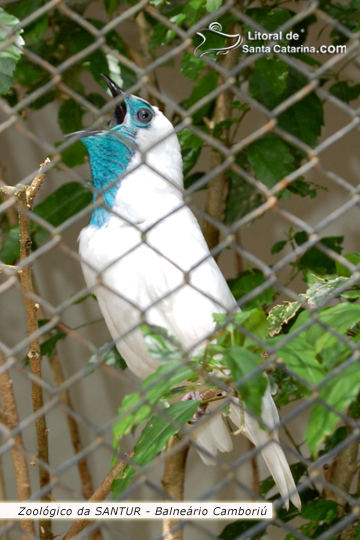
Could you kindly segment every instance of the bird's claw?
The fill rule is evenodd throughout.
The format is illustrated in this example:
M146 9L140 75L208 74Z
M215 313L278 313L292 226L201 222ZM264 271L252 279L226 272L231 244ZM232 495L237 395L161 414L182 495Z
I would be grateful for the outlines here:
M189 400L200 401L203 399L199 390L195 390L187 393L182 397L181 401L185 401ZM203 403L205 404L200 404L197 410L190 421L187 423L191 424L195 422L204 414L208 405L207 403Z

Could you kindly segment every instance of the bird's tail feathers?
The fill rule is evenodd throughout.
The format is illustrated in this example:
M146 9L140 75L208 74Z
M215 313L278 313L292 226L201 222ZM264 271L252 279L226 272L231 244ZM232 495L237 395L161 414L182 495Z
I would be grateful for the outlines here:
M243 428L243 433L256 447L260 447L261 453L266 463L284 501L286 508L289 509L289 498L297 508L301 509L301 503L291 471L284 453L279 443L276 427L279 421L278 413L268 388L263 399L263 419L271 432L261 427L256 419L241 408L238 400L234 398L230 410L230 419L236 426Z
M229 430L224 421L222 414L219 412L208 419L202 424L195 426L191 433L191 438L201 458L206 465L216 465L216 460L212 456L216 456L218 451L223 452L228 452L232 450L233 444ZM205 449L204 453L201 449Z
M278 442L272 441L265 446L261 451L261 453L266 463L284 501L285 507L289 509L289 498L296 507L300 510L301 508L301 501L296 489L292 474L283 451Z
M278 488L288 510L290 499L297 508L301 509L301 503L290 468L284 453L279 443L276 426L279 421L277 411L269 390L268 389L263 399L263 420L273 432L261 428L257 420L242 408L237 398L232 399L229 416L234 425L243 429L243 433L256 447L260 447L261 453ZM193 426L191 437L201 458L206 465L215 465L217 452L228 452L232 450L233 444L229 430L220 411L213 411L213 416L208 418L205 422Z

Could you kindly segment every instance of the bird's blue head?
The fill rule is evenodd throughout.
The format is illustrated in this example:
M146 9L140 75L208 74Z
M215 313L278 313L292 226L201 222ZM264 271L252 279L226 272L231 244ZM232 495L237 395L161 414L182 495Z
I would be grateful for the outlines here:
M88 132L84 131L84 136L81 140L88 150L94 186L97 192L94 196L94 200L101 194L103 198L103 205L96 207L92 214L90 223L98 228L106 224L112 213L108 211L113 207L117 193L121 184L121 178L125 174L138 146L139 132L150 128L152 122L158 111L144 100L132 95L126 95L118 85L105 75L103 75L115 99L122 94L123 100L117 105L109 130Z

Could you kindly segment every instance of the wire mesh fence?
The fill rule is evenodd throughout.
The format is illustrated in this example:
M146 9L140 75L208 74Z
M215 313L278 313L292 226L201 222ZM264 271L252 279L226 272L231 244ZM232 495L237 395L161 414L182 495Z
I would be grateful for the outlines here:
M162 522L97 520L55 521L44 515L11 522L1 515L0 538L74 538L105 539L258 538L358 538L359 509L358 447L359 435L359 269L357 213L359 204L357 143L359 119L359 6L357 2L252 3L215 0L183 2L66 1L5 2L0 11L0 131L2 137L0 171L0 300L1 304L0 365L1 500L42 501L50 508L62 501L152 501L234 501L228 520L190 520L164 515ZM275 516L268 520L240 520L239 501L270 501L274 502Z

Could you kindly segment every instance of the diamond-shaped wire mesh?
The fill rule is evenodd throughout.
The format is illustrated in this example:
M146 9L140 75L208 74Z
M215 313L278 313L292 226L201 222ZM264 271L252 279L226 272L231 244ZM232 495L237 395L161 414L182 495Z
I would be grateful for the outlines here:
M276 513L271 521L195 520L67 522L39 518L13 522L1 516L0 538L87 538L93 540L255 538L358 538L359 342L359 160L357 152L360 86L358 82L360 21L358 2L251 3L215 0L184 2L61 1L23 0L5 3L0 10L0 294L1 312L0 345L0 500L54 501L111 501L111 490L117 501L216 501L273 500ZM177 143L165 122L163 133L153 132L143 152L140 124L135 134L106 127L117 106L116 124L121 127L132 109L123 93L110 100L100 73L107 74L129 94L143 98L171 120L181 145L185 190L180 186L172 152ZM286 453L302 502L302 510L286 510L260 453L280 446ZM91 139L115 133L113 151L92 159L93 184L83 138L91 156ZM201 225L210 253L197 235L196 221L191 222L195 246L187 242L188 206ZM197 320L198 304L212 305L218 326ZM218 452L203 434L215 420L218 430ZM225 293L212 256L225 274L237 305ZM78 249L77 238L90 219L93 227L81 235L81 246L98 237L94 250ZM96 184L96 158L107 168L107 184ZM136 209L125 195L130 181L138 182ZM246 439L253 428L260 433L256 447ZM281 415L277 421L267 383ZM119 221L131 237L119 236ZM125 193L123 203L117 203L116 192ZM276 428L280 430L280 443L274 442ZM129 283L120 283L124 271Z

